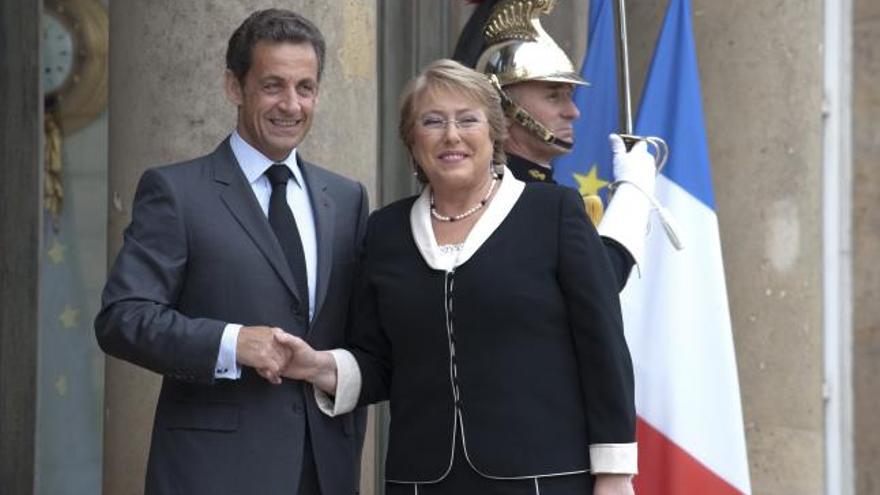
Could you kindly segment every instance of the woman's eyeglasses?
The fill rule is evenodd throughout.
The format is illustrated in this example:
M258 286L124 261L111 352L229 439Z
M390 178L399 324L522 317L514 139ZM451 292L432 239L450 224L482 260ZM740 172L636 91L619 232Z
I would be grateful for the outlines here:
M452 124L460 131L466 132L478 129L484 122L476 117L466 116L460 119L445 119L438 117L425 117L420 122L420 126L425 130L434 133L444 132L449 124Z

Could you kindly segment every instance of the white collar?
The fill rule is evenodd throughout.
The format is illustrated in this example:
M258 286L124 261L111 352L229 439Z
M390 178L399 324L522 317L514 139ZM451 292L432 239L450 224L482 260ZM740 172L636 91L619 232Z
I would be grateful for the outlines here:
M432 227L430 209L430 185L425 188L412 207L410 215L410 224L416 244L424 260L432 269L450 271L468 261L471 257L500 225L515 205L525 187L525 183L516 179L510 171L505 167L501 183L495 195L464 241L464 246L455 257L444 255L439 248Z
M304 183L297 161L297 150L295 147L286 158L278 162L270 159L263 154L242 138L236 128L233 132L230 138L230 145L238 163L250 184L260 179L269 167L276 163L283 163L290 169L296 181L300 185Z

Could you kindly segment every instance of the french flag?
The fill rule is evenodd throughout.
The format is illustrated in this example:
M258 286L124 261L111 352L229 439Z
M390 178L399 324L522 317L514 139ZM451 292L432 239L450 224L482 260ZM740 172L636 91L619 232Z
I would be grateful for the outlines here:
M635 369L640 474L635 478L635 491L641 495L729 495L751 493L739 388L717 218L714 201L689 0L670 0L642 97L635 130L638 135L663 137L671 150L669 161L657 181L656 196L675 217L685 250L677 252L667 240L656 215L652 215L643 265L630 279L621 297L625 330ZM616 66L589 64L590 57L600 57L616 65L613 53L592 54L593 48L607 50L607 39L613 32L611 9L612 0L591 1L591 43L584 66L584 77L589 81L602 81L608 73L616 74ZM587 95L580 120L609 118L594 114L589 100L606 98L613 89L594 86L581 91ZM572 163L556 172L559 182L582 185ZM579 162L582 169L611 160L607 156ZM578 142L597 141L605 136L578 136ZM593 38L601 32L607 32L604 44ZM599 71L595 76L586 72L587 67Z

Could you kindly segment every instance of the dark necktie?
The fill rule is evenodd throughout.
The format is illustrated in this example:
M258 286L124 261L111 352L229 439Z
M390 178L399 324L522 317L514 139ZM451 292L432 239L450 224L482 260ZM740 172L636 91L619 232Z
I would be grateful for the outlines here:
M309 320L309 297L307 273L304 252L301 239L294 216L287 201L286 187L291 175L290 169L282 164L274 164L265 172L272 186L268 212L269 222L282 248L293 276L300 299L299 313L307 325Z

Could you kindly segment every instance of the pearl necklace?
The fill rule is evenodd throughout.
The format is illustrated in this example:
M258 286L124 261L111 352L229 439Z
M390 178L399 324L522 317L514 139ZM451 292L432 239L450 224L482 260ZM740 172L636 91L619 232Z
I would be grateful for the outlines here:
M472 215L481 209L487 204L499 178L498 174L493 173L491 183L486 195L477 205L458 215L446 216L437 212L434 199L433 190L431 191L430 200L430 211L432 216L439 221L450 222L458 221L466 218Z

